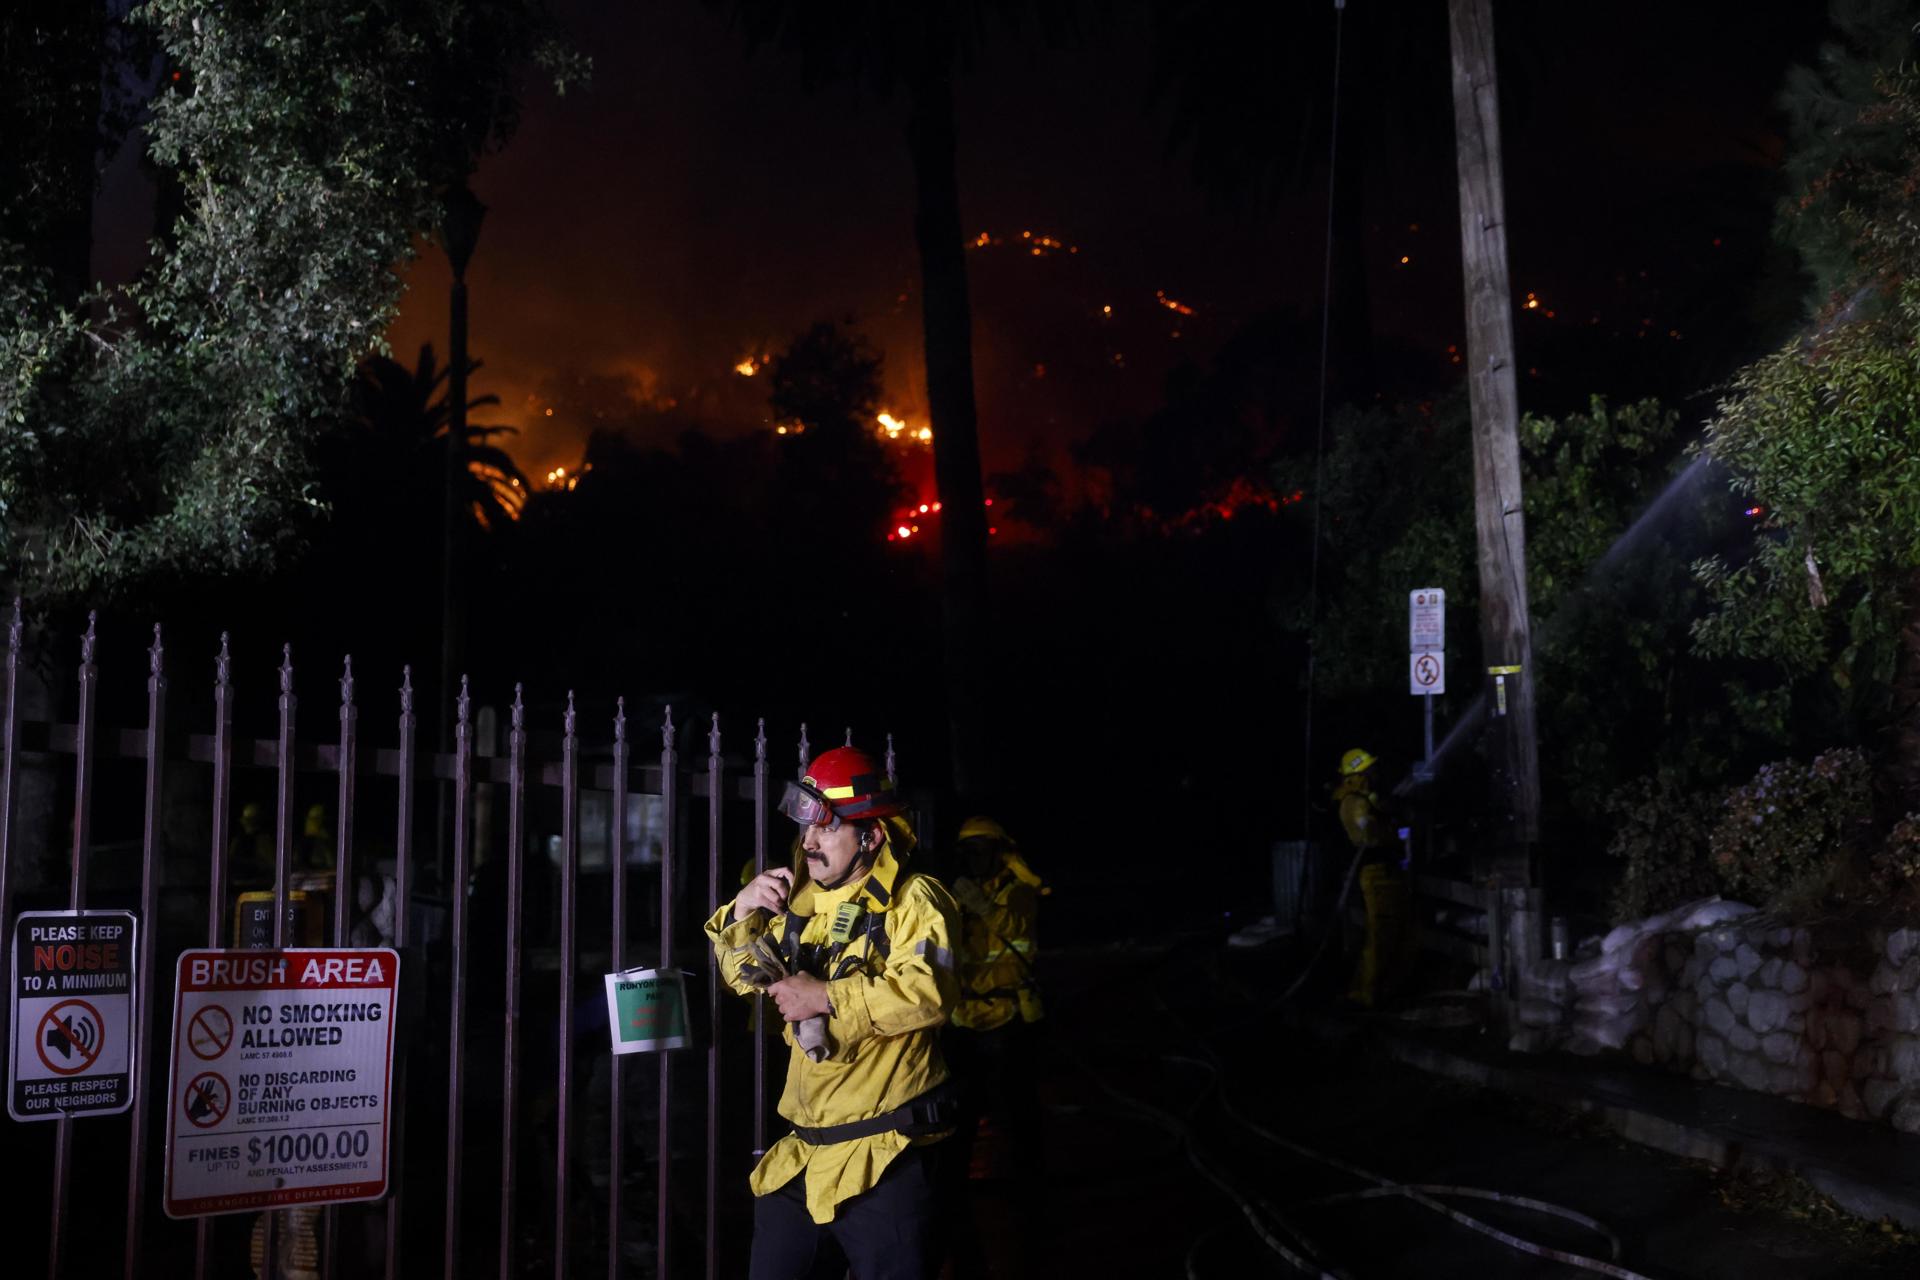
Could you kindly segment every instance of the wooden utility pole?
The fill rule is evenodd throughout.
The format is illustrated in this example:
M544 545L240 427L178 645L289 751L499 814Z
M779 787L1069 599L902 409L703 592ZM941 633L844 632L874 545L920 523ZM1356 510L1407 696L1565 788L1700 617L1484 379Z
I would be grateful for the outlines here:
M1539 787L1521 475L1519 461L1511 290L1509 282L1491 0L1449 0L1453 87L1467 328L1466 347L1472 420L1481 623L1492 758L1492 803L1506 835L1496 853L1500 878L1509 885L1534 881L1532 854L1539 836Z

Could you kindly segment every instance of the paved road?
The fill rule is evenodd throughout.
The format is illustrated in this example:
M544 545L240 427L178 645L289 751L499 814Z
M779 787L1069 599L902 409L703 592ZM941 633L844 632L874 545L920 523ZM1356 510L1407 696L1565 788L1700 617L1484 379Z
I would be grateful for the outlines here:
M1300 1274L1258 1239L1246 1205L1275 1241L1338 1275L1368 1280L1386 1277L1584 1277L1596 1272L1527 1256L1400 1198L1315 1202L1364 1188L1365 1181L1259 1137L1254 1128L1403 1182L1475 1187L1554 1202L1604 1223L1621 1241L1620 1265L1653 1280L1756 1280L1920 1274L1920 1248L1867 1228L1837 1225L1791 1187L1758 1188L1617 1140L1563 1114L1433 1078L1365 1054L1291 1036L1256 1008L1255 993L1285 985L1287 962L1190 943L1056 957L1049 971L1052 1024L1042 1083L1048 1107L1045 1173L1033 1202L1039 1217L1030 1268L1004 1267L1001 1274L1232 1277ZM1497 1203L1454 1198L1459 1209L1522 1238L1587 1256L1610 1257L1605 1239L1575 1223ZM989 1195L980 1204L991 1237L1007 1242L1021 1202Z

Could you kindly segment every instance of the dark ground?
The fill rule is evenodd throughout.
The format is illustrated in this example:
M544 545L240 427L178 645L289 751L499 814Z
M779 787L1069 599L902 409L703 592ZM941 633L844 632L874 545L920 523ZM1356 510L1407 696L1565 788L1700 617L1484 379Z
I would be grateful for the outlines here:
M1159 948L1057 953L1047 967L1050 1025L1042 1077L1047 1113L1045 1174L1034 1194L1036 1245L1024 1270L1003 1255L1001 1274L1212 1277L1299 1273L1262 1245L1228 1194L1195 1171L1194 1156L1247 1200L1284 1215L1331 1274L1356 1277L1561 1277L1596 1272L1532 1258L1402 1199L1377 1199L1307 1207L1303 1202L1364 1187L1360 1179L1274 1147L1226 1114L1225 1104L1277 1135L1402 1181L1483 1188L1552 1202L1602 1221L1623 1243L1618 1265L1656 1280L1912 1275L1920 1271L1920 1248L1909 1238L1842 1216L1796 1183L1756 1184L1628 1144L1562 1112L1433 1078L1368 1054L1359 1038L1333 1045L1286 1030L1279 1015L1258 1009L1289 982L1296 961L1277 947L1254 953L1227 951L1208 938ZM1453 1207L1536 1243L1604 1259L1606 1243L1578 1224L1483 1200L1451 1199ZM1009 1242L1007 1202L990 1198L981 1205L990 1240ZM1297 1249L1298 1238L1276 1224L1272 1234Z

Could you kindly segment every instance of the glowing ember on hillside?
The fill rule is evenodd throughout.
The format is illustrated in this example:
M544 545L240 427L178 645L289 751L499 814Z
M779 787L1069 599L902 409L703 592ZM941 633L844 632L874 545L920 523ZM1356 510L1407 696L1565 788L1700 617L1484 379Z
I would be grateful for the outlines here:
M933 433L930 427L913 428L905 420L883 410L877 415L876 422L880 436L889 441L904 441L928 444L933 440Z
M559 466L552 468L545 473L543 480L545 487L551 491L572 491L577 488L582 476L592 470L592 464L588 463L577 469L571 469L565 466Z
M984 231L966 243L969 248L975 250L999 247L1010 245L1032 257L1047 257L1060 253L1071 255L1078 254L1079 248L1054 236L1023 229L1017 238L1003 238Z
M935 499L902 509L897 515L895 527L886 535L889 542L909 540L922 532L919 521L937 516L941 513L943 504ZM992 507L995 499L988 497L983 502L984 507ZM997 534L997 529L989 528L989 534Z

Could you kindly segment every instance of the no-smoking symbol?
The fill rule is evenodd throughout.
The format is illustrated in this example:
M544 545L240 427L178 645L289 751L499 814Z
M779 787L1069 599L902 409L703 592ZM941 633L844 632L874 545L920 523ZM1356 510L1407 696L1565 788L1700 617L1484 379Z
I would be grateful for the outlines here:
M96 1009L84 1000L73 999L60 1002L47 1010L37 1028L34 1043L39 1059L47 1069L61 1076L77 1075L89 1069L98 1058L105 1041L104 1022Z
M182 1098L186 1119L199 1128L211 1128L223 1121L231 1105L231 1094L225 1078L214 1072L204 1072L189 1082Z
M234 1026L231 1016L221 1005L208 1005L197 1011L191 1020L188 1029L188 1047L198 1057L204 1060L213 1060L223 1055L232 1043Z
M1433 686L1440 680L1440 664L1431 655L1423 654L1416 661L1414 667L1414 679L1423 686Z

